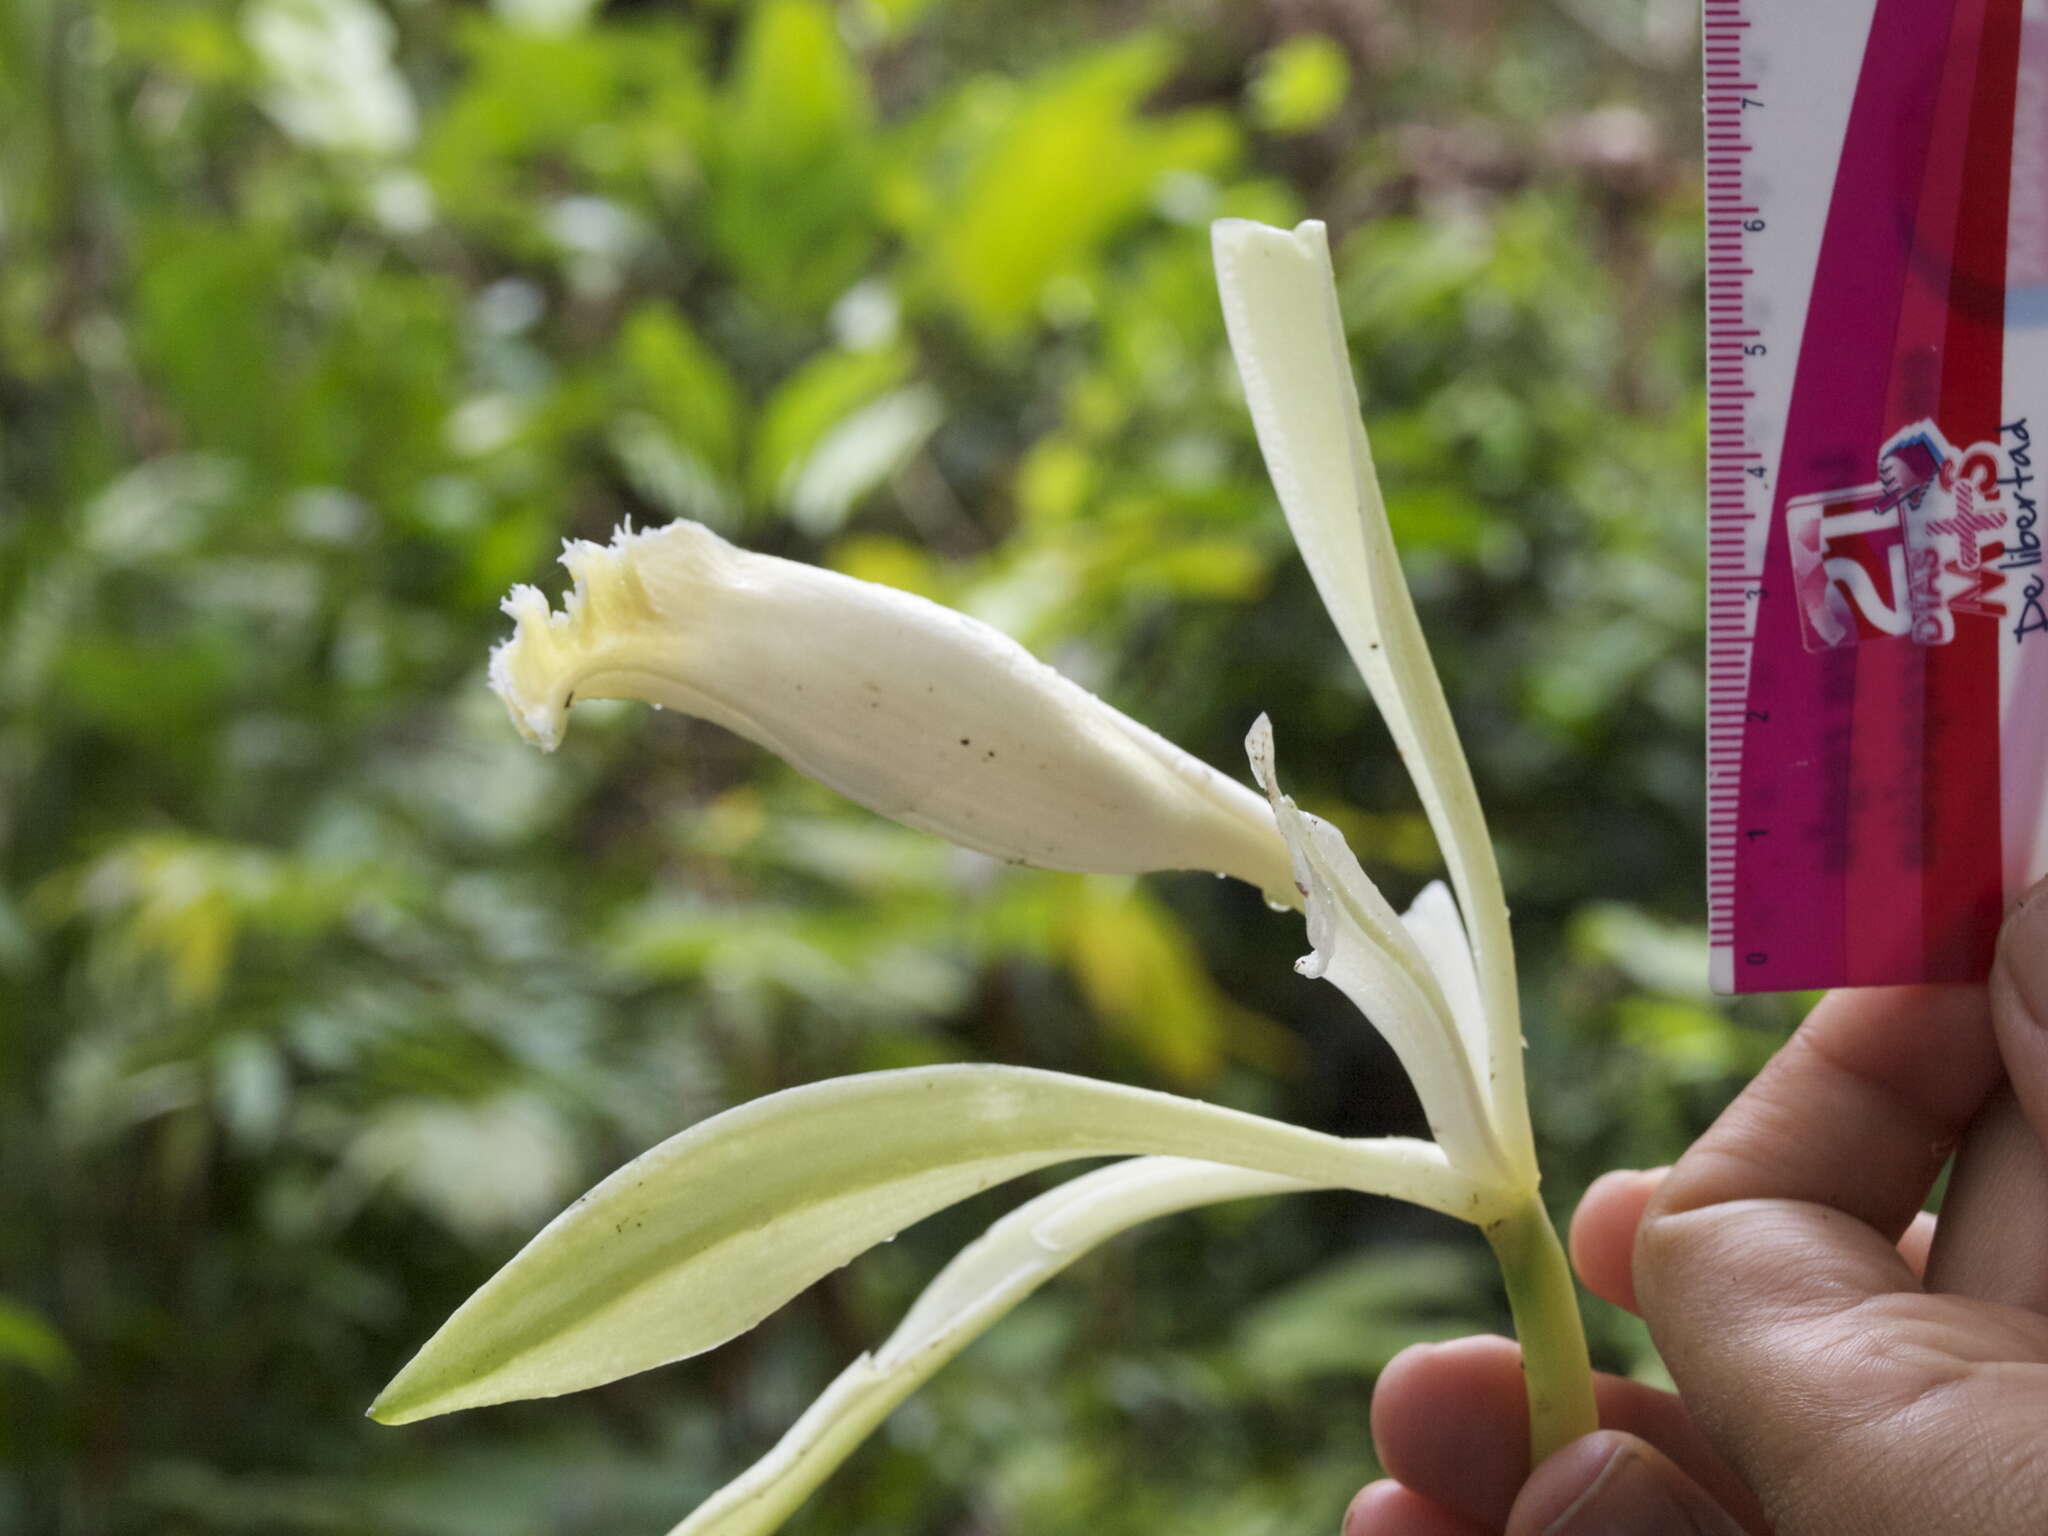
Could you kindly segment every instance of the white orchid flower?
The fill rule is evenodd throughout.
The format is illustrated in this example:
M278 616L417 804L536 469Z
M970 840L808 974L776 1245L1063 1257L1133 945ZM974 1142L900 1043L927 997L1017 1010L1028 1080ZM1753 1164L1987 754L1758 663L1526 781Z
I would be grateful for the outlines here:
M1235 875L1284 900L1293 897L1287 859L1260 798L1066 679L998 630L918 596L792 561L740 550L697 523L677 522L653 531L620 530L609 547L574 541L562 556L576 583L558 614L533 587L517 587L504 606L517 628L493 655L489 677L523 734L546 750L558 745L572 698L630 698L670 707L727 726L864 806L962 845L1015 862L1095 874L1197 868Z
M575 698L624 696L680 709L736 730L871 809L1005 859L1085 872L1214 869L1305 909L1312 952L1298 969L1333 982L1386 1035L1415 1084L1437 1140L1342 1139L1167 1095L1018 1067L968 1066L877 1073L789 1090L713 1117L623 1167L550 1224L442 1327L371 1408L385 1423L584 1388L706 1350L748 1329L810 1284L910 1223L998 1182L1076 1157L1129 1157L1044 1194L995 1226L938 1277L882 1350L856 1360L764 1458L698 1509L671 1536L760 1536L775 1529L898 1403L1009 1308L1094 1246L1155 1217L1223 1200L1334 1187L1398 1197L1477 1224L1496 1247L1524 1348L1536 1455L1595 1427L1586 1354L1571 1282L1543 1205L1524 1093L1513 959L1500 883L1473 784L1393 549L1352 381L1323 226L1309 222L1290 232L1232 220L1215 226L1216 263L1230 338L1264 455L1298 547L1416 782L1457 892L1435 883L1398 916L1331 824L1300 811L1277 785L1271 728L1262 716L1246 744L1263 800L1098 700L989 627L910 595L736 548L688 522L565 551L576 585L558 614L530 587L507 600L516 631L492 657L491 680L525 736L552 749Z

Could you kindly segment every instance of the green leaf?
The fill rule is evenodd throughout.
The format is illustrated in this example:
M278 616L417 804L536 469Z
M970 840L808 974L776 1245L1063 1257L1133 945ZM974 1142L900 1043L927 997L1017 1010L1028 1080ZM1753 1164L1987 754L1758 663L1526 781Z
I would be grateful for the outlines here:
M66 1341L38 1312L22 1303L0 1297L0 1363L18 1366L52 1383L63 1383L76 1375L77 1359Z
M467 1407L579 1390L705 1351L749 1329L815 1281L924 1216L1023 1173L1073 1158L1141 1152L1183 1156L1328 1184L1350 1184L1472 1219L1487 1217L1488 1193L1450 1170L1439 1149L1424 1142L1354 1143L1190 1100L1047 1072L991 1066L947 1066L870 1074L792 1089L731 1110L678 1135L612 1175L557 1218L456 1313L391 1383L369 1411L383 1423L403 1423Z
M769 0L753 9L720 105L710 166L713 197L708 206L708 228L740 281L772 306L801 310L820 307L860 275L873 245L873 112L864 75L841 41L833 12L815 0Z
M619 350L632 397L721 475L730 473L736 463L742 402L739 390L722 361L699 337L676 308L650 302L634 312L620 329Z
M1253 119L1270 133L1302 133L1324 125L1342 106L1351 84L1350 64L1342 47L1328 36L1309 34L1288 39L1262 56L1250 89L1250 105Z
M1141 892L1082 881L1070 912L1067 938L1074 976L1094 1012L1110 1029L1137 1050L1148 1065L1176 1083L1192 1087L1212 1080L1223 1064L1228 1005L1203 967L1199 951L1162 905Z
M1160 177L1170 171L1209 173L1226 163L1237 153L1237 135L1227 120L1189 111L1156 122L1139 116L1142 101L1166 78L1174 51L1159 38L1148 37L1092 55L1032 86L972 165L954 202L932 232L930 249L936 286L987 337L1009 339L1028 323L1058 279L1087 281L1103 245L1144 208Z
M944 409L939 393L927 385L917 384L890 392L864 406L828 430L786 480L783 499L791 521L815 538L839 531L857 504L911 463L943 419Z
M894 347L876 351L828 351L815 356L782 383L762 406L755 434L750 467L750 489L757 500L785 508L813 458L864 409L890 397L892 392L910 395L916 386L897 391L912 369L912 357L906 348Z

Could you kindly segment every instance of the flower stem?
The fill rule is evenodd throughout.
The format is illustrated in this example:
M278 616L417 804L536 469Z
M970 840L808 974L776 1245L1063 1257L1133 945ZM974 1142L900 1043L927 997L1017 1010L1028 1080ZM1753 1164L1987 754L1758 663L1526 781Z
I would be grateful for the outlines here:
M1519 1209L1484 1228L1502 1269L1518 1339L1521 1343L1530 1416L1531 1466L1598 1426L1589 1360L1575 1286L1555 1230L1539 1196L1533 1192Z

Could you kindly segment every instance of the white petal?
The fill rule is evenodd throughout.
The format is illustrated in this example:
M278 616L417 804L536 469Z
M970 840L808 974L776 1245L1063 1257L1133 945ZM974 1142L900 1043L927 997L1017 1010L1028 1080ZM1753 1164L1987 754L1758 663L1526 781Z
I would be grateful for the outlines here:
M1267 1173L1391 1194L1483 1225L1503 1213L1499 1192L1457 1171L1426 1143L1357 1143L1188 1099L1050 1072L980 1065L909 1069L839 1079L784 1091L723 1113L671 1139L616 1172L561 1214L459 1309L387 1387L370 1411L380 1422L400 1423L480 1405L576 1391L701 1352L746 1331L827 1273L924 1216L1020 1174L1070 1159L1139 1153L1195 1157Z
M1283 1177L1176 1158L1148 1157L1123 1162L1079 1177L1037 1198L998 1222L936 1277L880 1352L862 1356L844 1371L766 1455L676 1526L669 1536L765 1536L779 1527L846 1457L905 1399L1024 1298L1100 1244L1133 1227L1180 1210L1252 1196L1303 1192L1323 1186ZM1420 1144L1402 1143L1389 1156L1405 1161Z
M1399 566L1362 419L1339 310L1325 227L1312 220L1290 232L1242 220L1224 220L1213 226L1213 247L1227 328L1266 463L1298 546L1326 607L1378 704L1417 786L1471 929L1508 1139L1528 1143L1514 960L1500 879L1471 775Z
M673 707L738 732L863 805L904 823L1012 861L1098 874L1191 868L1231 874L1285 899L1288 860L1260 799L1052 670L999 631L909 593L734 547L700 525L681 521L650 533L620 532L609 547L573 542L562 557L577 582L557 615L534 588L518 587L504 605L517 630L493 655L490 678L524 735L551 750L574 698L625 697Z
M1437 977L1413 936L1362 868L1335 826L1301 811L1277 786L1270 723L1262 715L1246 740L1254 775L1269 796L1277 823L1294 856L1297 885L1305 899L1312 953L1296 969L1336 985L1389 1041L1414 1084L1434 1133L1455 1166L1481 1181L1509 1185L1522 1182L1496 1131L1491 1099L1482 1086L1484 1069L1471 1059Z
M1495 1123L1500 1124L1491 1060L1492 1044L1487 1031L1471 949L1455 900L1442 881L1432 881L1417 895L1401 920L1435 977L1475 1073L1495 1110Z

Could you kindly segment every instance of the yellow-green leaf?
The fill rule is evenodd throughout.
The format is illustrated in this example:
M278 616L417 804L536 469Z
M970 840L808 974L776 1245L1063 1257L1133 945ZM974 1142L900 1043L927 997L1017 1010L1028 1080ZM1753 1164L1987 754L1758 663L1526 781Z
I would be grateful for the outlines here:
M370 1414L386 1423L402 1423L472 1406L579 1390L704 1351L752 1327L816 1280L928 1214L1027 1171L1078 1157L1139 1153L1176 1155L1392 1195L1472 1220L1491 1219L1490 1192L1453 1172L1439 1149L1425 1142L1354 1143L1199 1102L1052 1073L994 1066L949 1066L878 1073L796 1088L732 1109L669 1140L605 1180L562 1214L452 1316L379 1397Z
M1309 33L1288 39L1269 51L1260 60L1249 92L1252 116L1266 131L1283 134L1300 133L1322 126L1340 109L1351 85L1350 63L1342 47L1330 37Z

